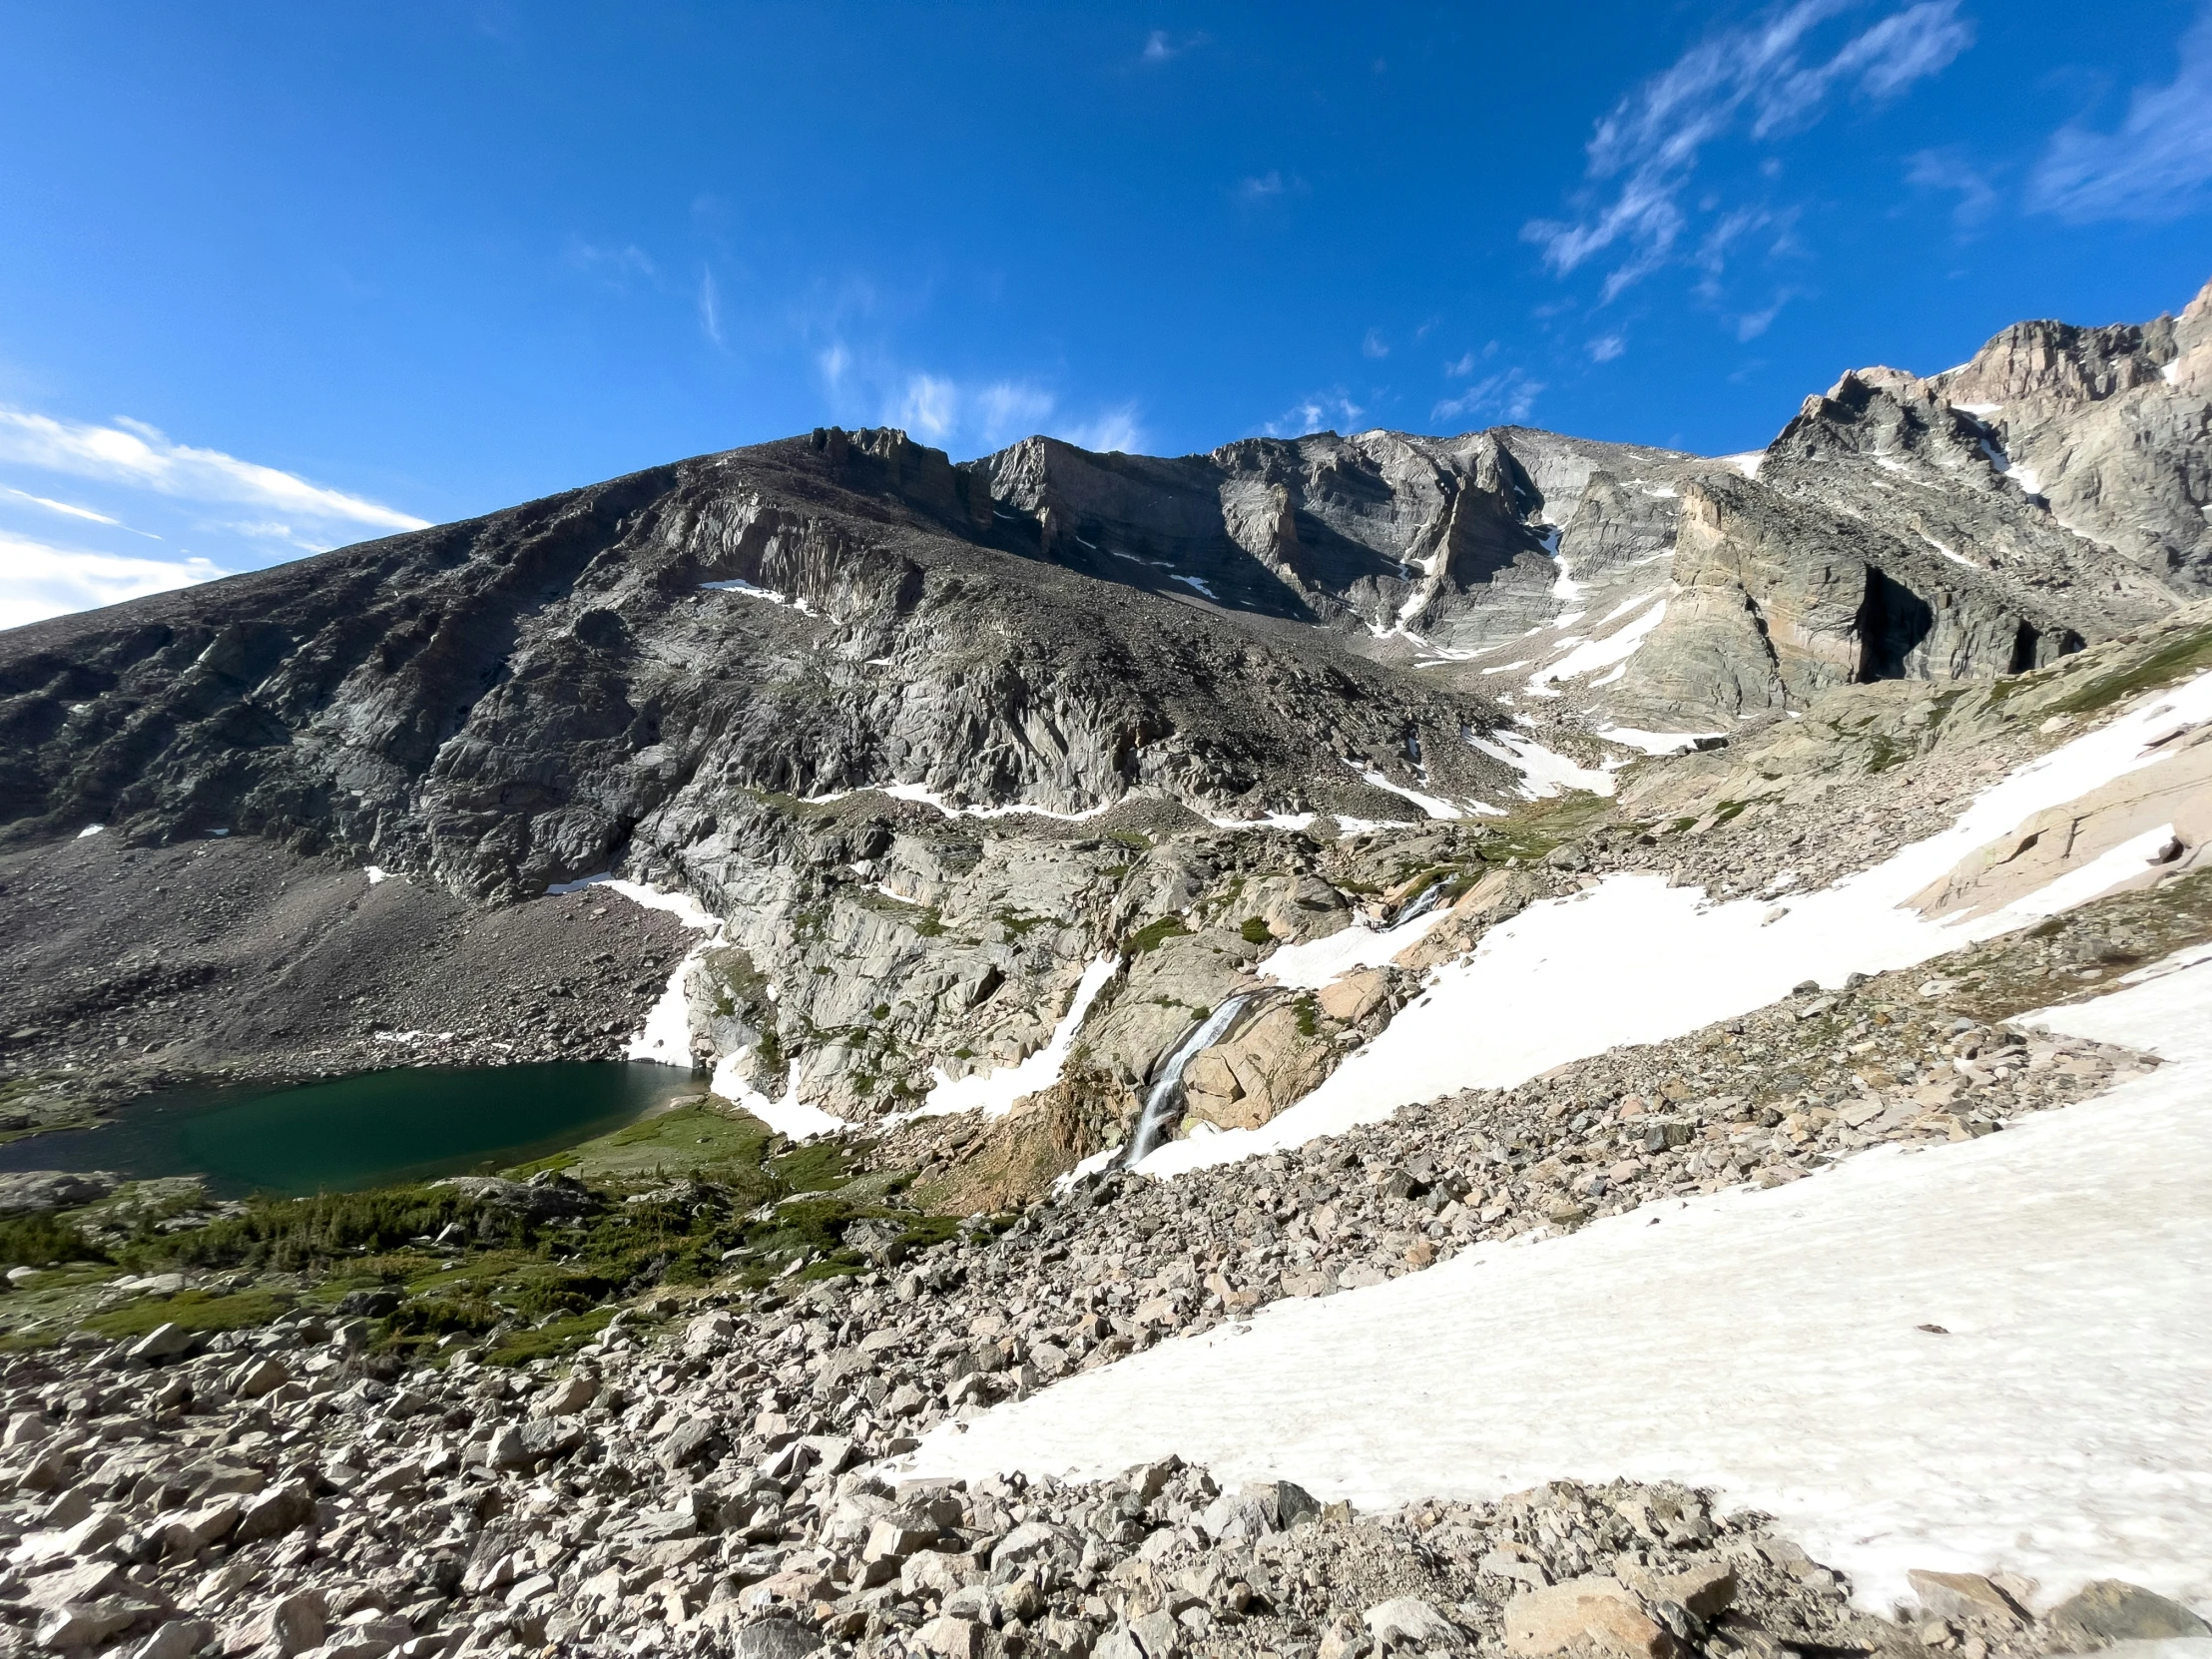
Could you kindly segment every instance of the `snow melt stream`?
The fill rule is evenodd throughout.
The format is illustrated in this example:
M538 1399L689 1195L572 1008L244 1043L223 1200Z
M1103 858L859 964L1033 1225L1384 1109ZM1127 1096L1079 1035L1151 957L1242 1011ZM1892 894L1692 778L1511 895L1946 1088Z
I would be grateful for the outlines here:
M1148 1096L1129 1150L1128 1163L1134 1168L1158 1143L1166 1126L1167 1112L1192 1057L1219 1040L1250 998L1236 994L1214 1009L1170 1056Z

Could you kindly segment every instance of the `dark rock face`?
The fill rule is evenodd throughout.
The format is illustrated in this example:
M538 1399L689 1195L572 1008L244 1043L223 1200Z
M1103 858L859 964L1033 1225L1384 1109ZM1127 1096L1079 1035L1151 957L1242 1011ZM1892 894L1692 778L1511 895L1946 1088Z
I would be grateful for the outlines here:
M897 434L836 435L682 463L472 522L389 539L202 589L14 631L0 651L6 816L19 838L108 822L129 840L157 842L227 830L421 866L469 897L511 899L607 866L651 818L675 813L694 836L736 803L904 783L959 801L1080 813L1142 788L1197 805L1274 807L1310 779L1346 780L1340 756L1396 768L1415 734L1469 782L1488 764L1453 738L1497 718L1482 702L1386 675L1309 630L1266 627L1266 614L1202 609L964 540L982 486Z

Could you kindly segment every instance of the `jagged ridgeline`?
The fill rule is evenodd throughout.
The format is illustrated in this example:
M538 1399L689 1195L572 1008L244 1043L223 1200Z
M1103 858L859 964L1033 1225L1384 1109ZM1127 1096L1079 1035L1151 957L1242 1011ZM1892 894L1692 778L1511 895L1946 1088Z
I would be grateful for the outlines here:
M1963 365L1927 379L1880 367L1847 374L1759 453L1713 459L1511 427L1442 438L1380 431L1244 441L1177 459L1090 453L1042 436L961 465L893 430L832 430L671 464L498 513L0 634L0 837L22 850L105 826L98 855L250 839L274 858L372 863L475 915L610 870L693 895L721 924L690 975L690 1042L735 1088L868 1119L1037 1051L1068 1012L1088 963L1122 964L1064 1054L1068 1146L1092 1144L1100 1113L1125 1120L1194 1022L1243 990L1262 951L1472 883L1523 802L1606 781L1658 740L1742 733L1859 681L1990 679L2140 628L2212 590L2212 302L2140 326L2015 325ZM1214 1079L1228 1122L1259 1121L1324 1075L1386 995L1333 1012L1278 988L1243 1009L1239 1031L1271 1033L1236 1080ZM194 932L241 928L276 889L258 878L203 891L204 857L135 897L143 923L191 911ZM372 990L328 983L282 1024L326 1066L365 1055ZM36 988L5 1016L57 1064L74 1051ZM536 1040L488 994L451 1040ZM1390 823L1391 855L1352 869L1342 833ZM629 1024L611 1013L560 1051L614 1052ZM43 986L58 966L19 957L11 969Z

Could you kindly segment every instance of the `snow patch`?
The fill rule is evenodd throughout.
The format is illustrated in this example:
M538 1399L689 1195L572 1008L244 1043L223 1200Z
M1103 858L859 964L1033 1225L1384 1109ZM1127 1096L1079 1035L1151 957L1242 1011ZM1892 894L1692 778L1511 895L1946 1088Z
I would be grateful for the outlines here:
M1347 761L1347 765L1366 782L1375 787L1399 797L1420 808L1432 820L1456 820L1465 816L1465 811L1457 805L1441 798L1414 791L1391 781L1378 770Z
M391 878L391 873L379 866L369 865L362 868L368 883L371 887Z
M1301 831L1309 828L1316 820L1318 815L1309 812L1273 814L1249 819L1235 819L1203 815L1208 823L1218 829L1231 830L1273 829Z
M1493 732L1494 742L1468 733L1467 742L1477 750L1516 769L1524 779L1517 793L1529 800L1553 798L1568 790L1580 790L1603 796L1613 796L1617 781L1607 772L1583 768L1571 760L1544 747L1533 738L1502 727Z
M735 593L747 597L765 600L774 604L793 608L802 613L813 614L809 602L802 596L788 596L740 579L700 584L702 591L718 591Z
M1426 935L1445 918L1448 911L1435 907L1414 918L1381 930L1356 923L1317 939L1278 948L1258 965L1257 971L1290 988L1319 989L1357 969L1384 964Z
M86 827L80 830L75 838L80 839L98 835L104 831L105 826L100 824L95 824Z
M799 1100L801 1069L796 1060L789 1066L786 1095L773 1101L743 1081L737 1073L753 1051L749 1046L717 1060L710 1083L711 1092L740 1106L775 1131L797 1141L848 1131L853 1125Z
M1886 1146L1779 1190L1737 1189L1602 1219L1565 1238L1485 1242L1443 1265L1366 1290L1273 1304L1246 1325L1160 1346L929 1434L902 1473L975 1477L1003 1468L1097 1477L1174 1451L1227 1483L1291 1477L1319 1496L1382 1510L1431 1496L1481 1502L1555 1478L1673 1480L1717 1489L1722 1507L1764 1510L1818 1559L1847 1572L1864 1607L1911 1598L1907 1569L2017 1573L2038 1581L2046 1605L2096 1577L2118 1577L2202 1608L2212 1603L2212 1438L2204 1405L2212 1385L2212 1219L2200 1178L2212 1151L2212 961L2091 1002L2030 1017L2079 1036L2164 1044L2174 1061L2093 1101L2014 1120L2002 1134L1913 1151Z
M1920 532L1924 541L1935 550L1947 559L1962 566L1976 569L1981 568L1924 530Z
M1167 574L1169 580L1187 585L1209 600L1218 602L1218 597L1205 580L1171 572Z
M1686 753L1695 749L1700 741L1725 737L1725 733L1661 733L1626 727L1615 726L1603 729L1593 734L1602 740L1638 750L1647 755L1672 755Z
M1666 597L1660 597L1641 615L1636 617L1607 638L1580 642L1562 658L1531 676L1524 690L1541 695L1549 689L1545 683L1582 677L1627 661L1651 632L1663 621L1667 605Z
M1098 995L1120 969L1119 957L1107 954L1092 961L1084 969L1066 1013L1056 1025L1045 1045L1015 1065L955 1079L940 1066L934 1069L934 1083L923 1106L886 1120L891 1122L981 1109L989 1118L1007 1115L1019 1099L1051 1087L1058 1081L1083 1020Z
M664 911L703 936L672 970L668 984L625 1051L626 1059L690 1067L695 1063L691 1042L690 1012L686 987L690 973L708 949L721 940L725 926L688 893L668 891L603 873L547 886L548 895L559 895L602 885L645 908Z
M1765 457L1765 451L1751 451L1720 457L1719 462L1734 469L1747 479L1757 479Z

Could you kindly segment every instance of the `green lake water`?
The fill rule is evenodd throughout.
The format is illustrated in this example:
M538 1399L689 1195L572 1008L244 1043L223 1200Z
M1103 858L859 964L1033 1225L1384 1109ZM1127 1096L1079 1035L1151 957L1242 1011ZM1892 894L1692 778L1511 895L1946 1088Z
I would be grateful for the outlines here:
M624 1126L671 1098L698 1093L699 1083L684 1069L657 1064L564 1062L472 1069L399 1068L274 1090L176 1091L135 1101L97 1128L28 1137L0 1146L0 1169L106 1169L133 1178L199 1175L219 1197L258 1192L288 1195L352 1189L507 1166L536 1159Z

